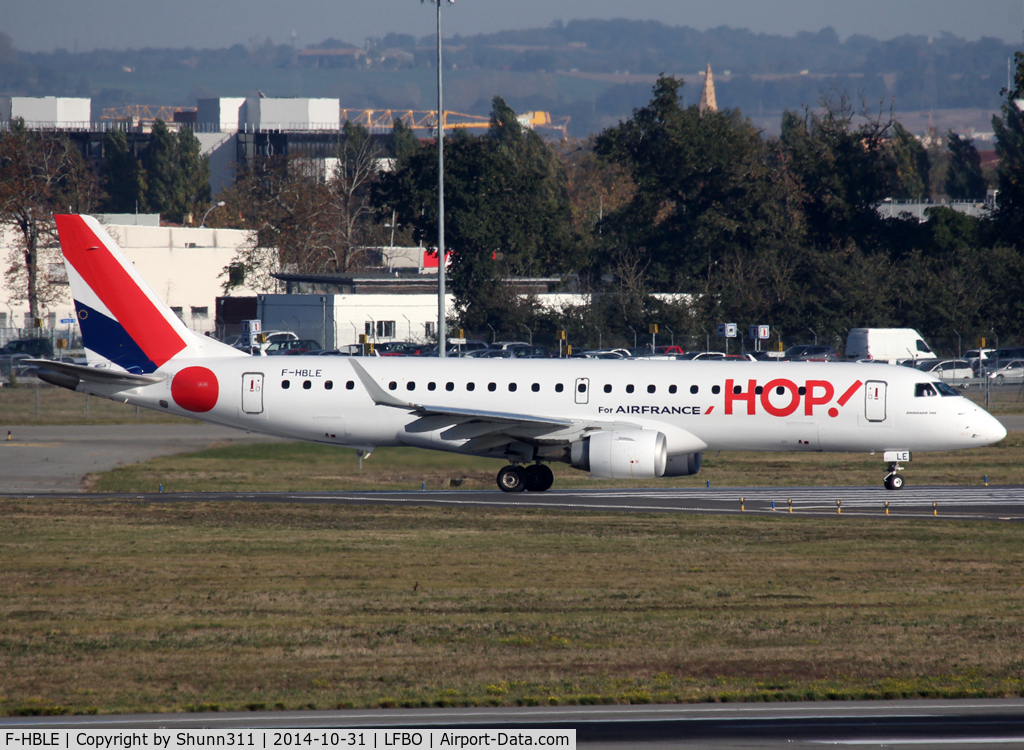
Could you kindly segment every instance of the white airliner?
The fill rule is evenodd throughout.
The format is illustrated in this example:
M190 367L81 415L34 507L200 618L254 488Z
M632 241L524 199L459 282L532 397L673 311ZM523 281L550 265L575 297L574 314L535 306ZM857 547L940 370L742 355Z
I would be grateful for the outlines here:
M56 220L89 365L35 361L43 380L60 386L174 414L261 433L370 451L379 446L410 446L507 460L497 476L498 487L506 492L547 490L554 478L545 462L564 462L600 478L635 479L697 474L705 450L880 452L888 465L884 486L895 490L903 486L900 463L917 451L942 451L990 445L1005 437L1006 431L997 420L936 378L913 369L878 364L746 362L306 357L253 357L190 330L150 288L95 218L62 214Z

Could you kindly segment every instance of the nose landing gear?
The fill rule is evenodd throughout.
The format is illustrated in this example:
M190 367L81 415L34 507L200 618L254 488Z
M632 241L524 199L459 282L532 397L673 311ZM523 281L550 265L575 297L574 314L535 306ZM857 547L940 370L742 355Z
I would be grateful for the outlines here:
M900 464L901 461L910 462L912 457L910 451L884 451L883 458L888 464L888 472L884 479L884 485L887 490L898 490L903 488L904 484L904 477L898 473L904 469Z
M511 493L524 491L541 492L548 490L553 484L553 473L550 468L542 464L537 464L524 467L513 465L503 467L497 474L497 484L502 491Z

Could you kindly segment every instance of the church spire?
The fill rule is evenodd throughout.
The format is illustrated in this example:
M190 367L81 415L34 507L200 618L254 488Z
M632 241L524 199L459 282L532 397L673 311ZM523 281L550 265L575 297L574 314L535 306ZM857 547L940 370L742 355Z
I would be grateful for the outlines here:
M701 96L699 104L699 111L702 115L706 111L718 112L713 76L710 63L708 62Z

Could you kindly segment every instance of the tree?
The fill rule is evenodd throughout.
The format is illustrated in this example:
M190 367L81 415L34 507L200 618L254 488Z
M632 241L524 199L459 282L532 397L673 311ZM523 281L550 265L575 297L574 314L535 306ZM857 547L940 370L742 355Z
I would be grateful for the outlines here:
M501 97L493 98L490 128L485 136L472 136L460 130L445 144L445 212L446 250L450 251L450 280L463 326L481 331L488 325L506 330L515 329L533 315L533 303L520 297L514 285L502 280L558 272L574 261L571 251L570 213L564 173L556 154L531 131L524 131ZM412 152L396 171L382 176L373 201L389 220L394 211L399 222L412 227L415 240L437 247L437 144Z
M80 152L62 133L30 131L21 120L16 120L8 131L0 133L0 224L13 228L18 239L9 258L10 265L6 273L8 285L20 296L27 299L31 316L38 321L43 307L61 296L63 287L52 282L47 265L59 263L60 259L53 214L66 212L87 213L92 211L100 196L98 184Z
M153 127L150 143L141 156L141 163L145 173L145 202L149 210L158 212L169 220L180 223L191 217L195 210L206 206L210 202L209 183L209 157L202 156L199 141L189 128L182 128L176 135L169 130L163 121L157 120Z
M223 194L227 215L241 217L238 224L254 231L251 240L242 248L227 271L226 290L243 283L261 291L268 291L277 285L271 275L282 269L300 273L351 273L379 264L379 257L368 249L385 244L385 229L376 220L376 210L370 201L372 187L378 178L380 151L364 127L347 123L336 146L333 159L326 163L301 156L260 158L252 160L230 189Z
M140 161L131 150L123 131L115 129L107 132L103 139L103 161L101 169L103 183L106 191L105 210L115 213L121 212L148 211L146 200L147 189L144 170Z
M930 181L929 175L930 165L927 151L916 137L904 128L899 122L892 124L888 153L892 161L893 174L891 179L892 189L890 197L903 200L922 200L930 197L929 191Z
M944 188L947 195L954 200L980 200L986 196L987 186L982 171L980 157L974 145L973 140L950 131L947 140L949 160Z
M1008 95L1001 107L1002 117L993 117L992 122L996 140L996 153L999 158L998 177L998 199L994 217L997 234L1010 243L1017 243L1024 228L1024 114L1016 103L1024 94L1024 54L1019 52L1015 54L1016 66L1013 89L1009 91L1003 90Z

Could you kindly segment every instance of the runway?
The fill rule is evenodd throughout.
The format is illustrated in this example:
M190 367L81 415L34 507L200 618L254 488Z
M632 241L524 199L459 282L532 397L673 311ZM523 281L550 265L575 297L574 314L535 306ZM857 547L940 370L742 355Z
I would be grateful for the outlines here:
M576 729L578 743L594 749L636 747L651 750L669 747L760 748L840 746L937 748L960 747L1024 747L1024 699L990 699L980 700L859 701L834 703L727 704L484 708L460 708L231 713L217 714L170 714L51 717L0 718L0 728L6 732L46 727L50 729L84 728L111 732L138 729L322 728L340 729L365 728L408 729L415 728Z
M843 517L1007 521L1024 522L1024 485L989 487L909 487L893 492L879 487L781 487L680 489L622 489L557 491L511 494L498 491L411 491L310 493L306 492L242 493L91 493L89 498L164 503L237 502L399 506L426 506L470 508L535 509L568 512L672 513L735 514L782 517L835 516ZM54 497L56 493L3 493L8 497Z

